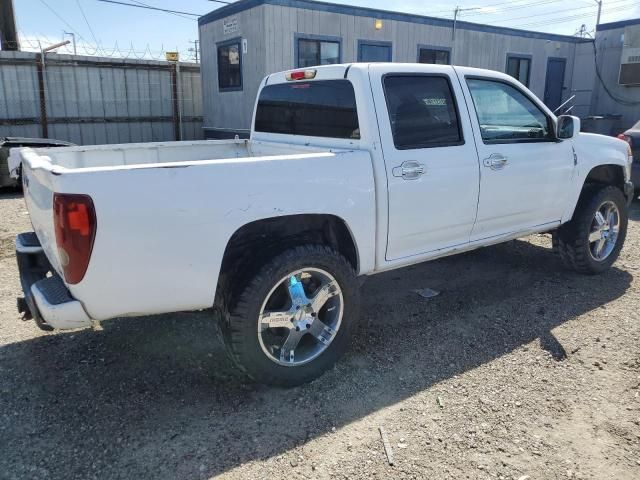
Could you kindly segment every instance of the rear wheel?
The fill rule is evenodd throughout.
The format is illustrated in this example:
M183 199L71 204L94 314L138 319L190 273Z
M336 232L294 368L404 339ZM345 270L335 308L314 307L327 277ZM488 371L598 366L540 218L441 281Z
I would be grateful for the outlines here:
M236 365L252 379L261 383L283 386L292 386L311 381L333 366L347 348L350 336L358 315L359 301L359 290L353 268L343 256L328 247L311 245L290 249L274 258L263 266L247 284L238 288L237 301L232 300L227 321L221 325L227 351Z
M564 264L568 267L585 274L597 274L609 269L618 258L626 237L628 218L627 203L621 191L617 187L609 186L608 187L592 188L584 192L577 207L573 219L554 233L553 244Z

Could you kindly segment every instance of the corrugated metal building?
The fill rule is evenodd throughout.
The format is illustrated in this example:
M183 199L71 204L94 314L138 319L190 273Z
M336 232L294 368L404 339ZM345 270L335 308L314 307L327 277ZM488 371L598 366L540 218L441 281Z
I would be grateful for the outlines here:
M593 64L593 50L590 42L581 38L490 26L458 21L455 26L452 20L306 0L240 0L232 4L218 9L200 18L199 24L202 59L203 102L205 136L219 138L247 132L250 126L253 107L260 80L269 73L321 63L344 63L360 61L376 61L450 63L505 71L517 77L553 109L575 94L573 114L588 116L593 86L586 85L576 72L587 58Z
M591 45L591 56L596 52L597 71L593 71L592 79L594 83L593 90L591 114L604 117L603 126L597 130L607 134L617 134L627 129L640 120L640 18L600 25L596 28L595 51Z

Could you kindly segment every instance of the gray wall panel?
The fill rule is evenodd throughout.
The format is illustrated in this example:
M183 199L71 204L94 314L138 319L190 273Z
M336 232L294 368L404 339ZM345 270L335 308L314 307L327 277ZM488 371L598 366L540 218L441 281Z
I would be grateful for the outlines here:
M620 119L611 123L611 127L608 133L617 134L631 127L635 122L640 121L640 86L623 86L618 84L624 38L629 38L633 35L640 36L640 25L631 25L624 28L611 29L597 32L596 37L597 57L599 69L602 77L602 82L596 77L592 99L592 114L602 116L619 115Z
M266 14L266 6L261 6L231 16L238 19L238 31L224 34L223 19L200 27L200 42L202 54L201 66L204 116L204 128L228 128L237 130L249 128L254 103L260 80L264 77L267 63L271 65L277 64L276 53L285 48L281 38L276 38L275 30L287 27L279 23L275 24L276 12L271 10ZM247 41L247 52L242 54L243 90L219 92L217 74L217 43L239 37ZM269 28L271 32L270 36L265 33ZM289 61L293 60L292 54Z

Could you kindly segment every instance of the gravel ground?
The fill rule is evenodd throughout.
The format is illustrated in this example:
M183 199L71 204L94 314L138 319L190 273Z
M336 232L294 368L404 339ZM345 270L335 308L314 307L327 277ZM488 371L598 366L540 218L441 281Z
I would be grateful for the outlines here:
M640 479L640 288L640 203L634 203L626 246L614 269L599 277L585 277L563 270L551 251L549 236L538 236L373 277L364 285L362 322L349 354L332 371L311 384L287 391L249 384L235 377L217 341L209 313L186 313L104 322L103 329L48 334L37 329L33 322L21 322L14 306L20 291L13 250L13 236L30 228L21 196L2 193L0 205L0 478L104 479L108 478L197 479L219 476L226 479L318 478L559 479L569 478ZM394 467L387 464L378 427L386 429L395 459ZM412 291L426 286L443 292L428 301Z

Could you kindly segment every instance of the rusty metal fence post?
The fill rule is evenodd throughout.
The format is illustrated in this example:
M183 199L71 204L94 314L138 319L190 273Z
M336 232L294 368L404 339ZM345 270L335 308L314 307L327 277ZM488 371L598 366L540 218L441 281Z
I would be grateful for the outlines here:
M36 64L38 83L40 106L40 120L42 135L43 138L48 138L48 124L46 106L45 79L44 53L37 53L35 58L36 60Z
M170 64L170 69L172 93L173 114L174 136L176 141L182 140L182 132L180 108L179 89L179 74L178 61Z

